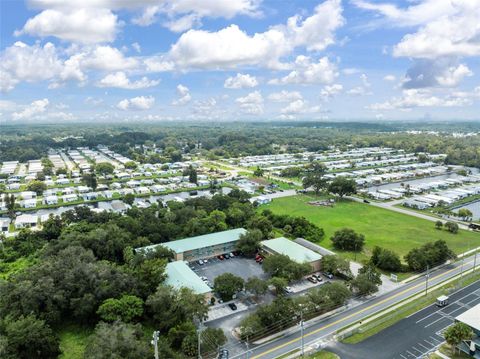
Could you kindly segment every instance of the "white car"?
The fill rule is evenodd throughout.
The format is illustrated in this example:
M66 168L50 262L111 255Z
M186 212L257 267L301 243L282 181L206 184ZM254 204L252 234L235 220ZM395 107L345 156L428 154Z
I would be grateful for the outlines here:
M284 287L286 288L284 289L286 293L292 293L293 292L291 287L287 286L288 287Z
M231 258L235 257L233 253L229 253L229 255Z
M203 265L204 263L204 261L200 259L201 260L199 260L196 262L200 265Z

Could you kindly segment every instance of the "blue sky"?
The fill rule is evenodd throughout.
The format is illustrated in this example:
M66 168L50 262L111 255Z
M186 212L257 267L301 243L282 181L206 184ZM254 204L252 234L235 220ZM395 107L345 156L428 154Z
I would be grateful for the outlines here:
M294 120L311 119L350 120L369 119L392 120L429 118L443 120L478 119L480 96L480 28L480 0L415 0L411 1L339 0L316 1L206 0L29 0L25 1L1 0L0 88L0 122L59 122L83 120L103 121L170 120Z

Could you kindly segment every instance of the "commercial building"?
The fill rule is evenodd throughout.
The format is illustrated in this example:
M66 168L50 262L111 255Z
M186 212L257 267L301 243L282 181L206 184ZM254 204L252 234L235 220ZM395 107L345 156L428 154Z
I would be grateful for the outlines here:
M455 322L461 322L465 324L471 328L475 336L470 340L463 341L458 345L458 349L465 353L473 358L480 359L480 304L477 305L464 312L455 318Z
M185 261L175 261L167 264L165 272L167 276L165 284L172 286L176 289L180 289L184 287L189 288L196 294L203 294L208 301L212 295L212 289L191 269Z
M242 234L246 233L246 229L241 228L229 230L177 240L156 245L153 245L137 249L138 250L151 250L160 245L168 248L174 252L174 261L193 261L201 259L208 258L231 252L235 250L236 244Z
M269 254L282 254L288 256L292 260L298 263L309 263L312 268L312 272L320 270L320 267L322 255L311 250L303 246L288 239L283 237L273 239L261 241L263 251Z

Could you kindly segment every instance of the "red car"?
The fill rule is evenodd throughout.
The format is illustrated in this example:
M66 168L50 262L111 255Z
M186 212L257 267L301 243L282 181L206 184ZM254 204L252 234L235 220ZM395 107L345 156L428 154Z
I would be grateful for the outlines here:
M225 260L224 259L223 255L219 255L217 258L221 260Z

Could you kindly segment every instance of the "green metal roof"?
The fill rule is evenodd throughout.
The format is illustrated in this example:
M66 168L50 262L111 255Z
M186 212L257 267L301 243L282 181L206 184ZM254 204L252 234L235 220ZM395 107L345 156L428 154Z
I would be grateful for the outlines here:
M220 245L226 243L237 241L239 239L240 235L246 233L246 229L240 228L219 232L198 236L168 242L160 244L172 250L176 253L181 253L194 250L216 245ZM150 250L156 247L158 245L153 245L141 248L136 249L138 250Z
M184 287L192 289L196 294L203 294L211 292L212 290L208 285L203 282L193 270L191 270L185 261L175 261L167 264L166 269L167 278L165 283L177 289Z
M280 237L274 239L261 241L261 244L268 249L270 249L274 252L280 254L287 255L291 259L296 262L300 263L317 261L323 257L321 255L307 248L288 239L284 237Z

